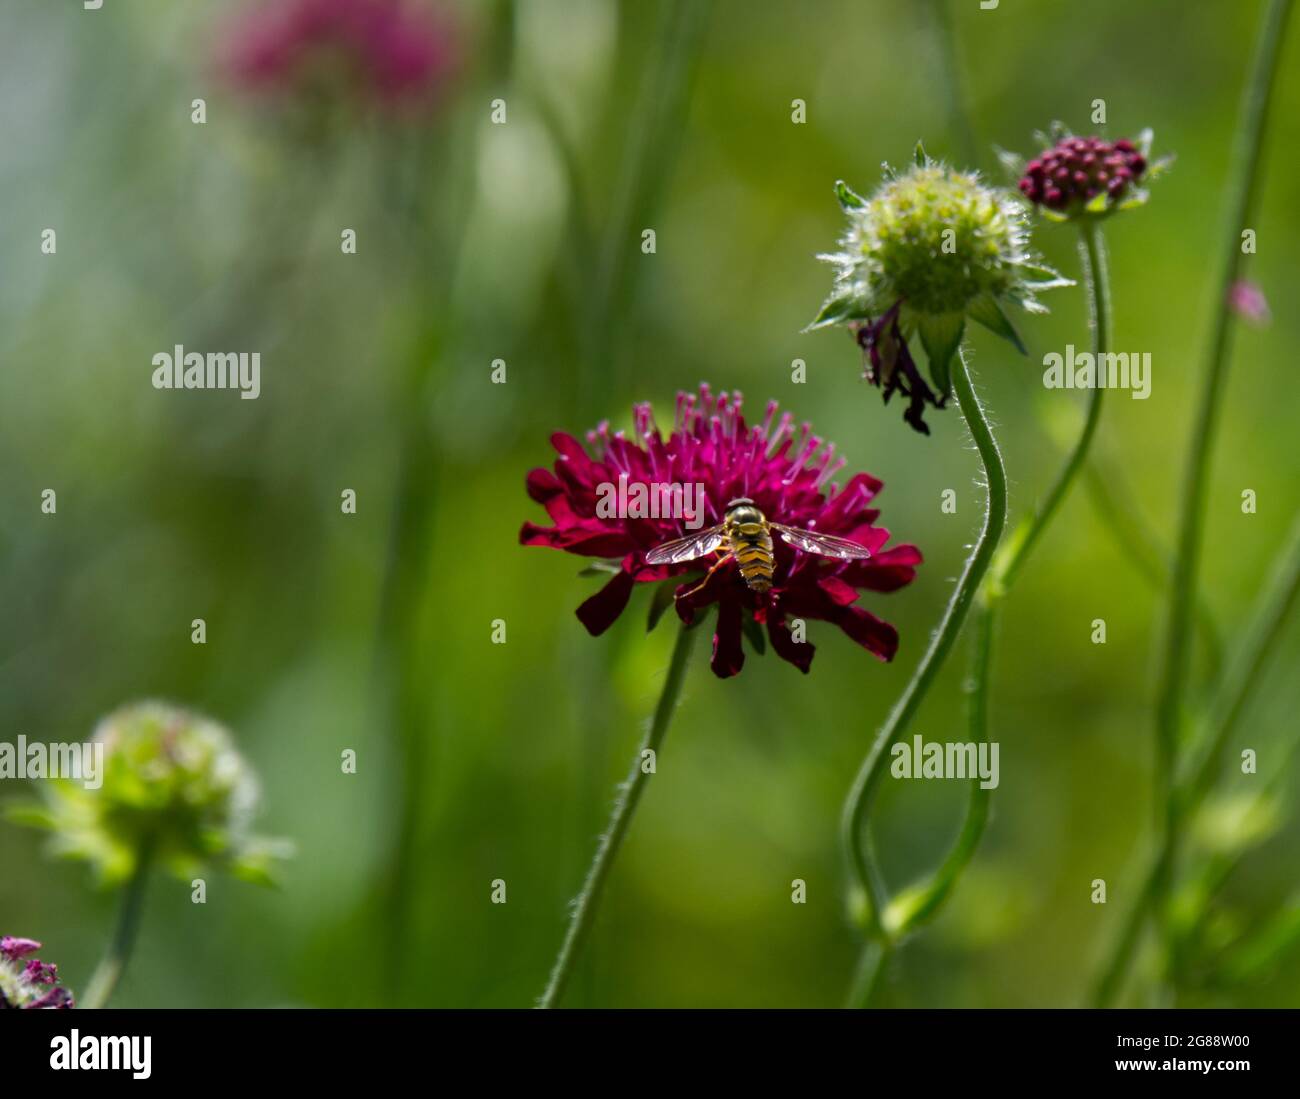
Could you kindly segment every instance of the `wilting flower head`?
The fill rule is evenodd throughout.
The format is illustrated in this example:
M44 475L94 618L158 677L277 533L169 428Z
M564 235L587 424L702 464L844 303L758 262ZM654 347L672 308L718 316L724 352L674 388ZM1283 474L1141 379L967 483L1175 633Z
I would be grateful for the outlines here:
M896 390L910 399L904 418L917 432L930 433L922 415L927 404L941 409L950 393L950 363L963 338L967 316L1024 349L1002 306L1009 301L1035 313L1045 311L1035 298L1036 291L1071 283L1034 261L1028 249L1028 227L1022 206L1011 193L985 186L976 174L958 172L929 158L919 144L913 166L899 174L886 166L886 178L869 198L862 198L841 181L835 190L849 223L838 252L820 257L836 267L833 289L810 328L845 325L854 333L867 356L866 380L882 388L886 404ZM909 341L918 333L929 361L929 385L911 355Z
M1171 157L1150 162L1151 130L1142 131L1135 140L1121 139L1111 142L1097 136L1075 136L1061 123L1055 122L1049 135L1037 134L1043 150L1027 163L1014 154L1000 153L1002 161L1019 178L1018 187L1023 195L1053 221L1103 216L1144 204L1150 195L1141 185L1157 177L1169 165Z
M664 584L651 609L652 628L672 588L679 617L689 625L706 606L718 605L711 667L720 678L737 674L743 665L742 632L759 653L765 649L763 628L777 654L807 673L815 647L792 632L793 619L831 621L880 660L891 660L899 643L895 628L856 604L861 589L887 593L910 583L922 558L915 545L886 546L890 532L874 524L879 512L869 506L883 484L867 473L857 473L841 486L832 480L847 463L805 423L796 429L790 412L777 417L777 402L770 402L761 424L746 424L740 394L714 393L702 385L698 394L678 393L674 430L664 438L647 403L635 406L633 438L602 424L587 435L588 447L569 434L556 433L551 440L559 455L553 470L536 468L526 477L529 495L546 508L554 527L524 523L520 542L608 560L605 569L613 578L578 608L577 615L592 635L600 635L624 612L635 584L671 581L690 573L689 582ZM774 537L775 565L771 590L760 594L744 584L734 560L713 572L700 588L700 575L718 561L717 555L672 565L646 565L646 552L667 541L720 523L730 501L743 497L752 500L767 520L849 539L872 551L869 559L842 561L802 552ZM664 508L626 507L621 517L600 504L621 481L626 499L654 499L659 486L701 486L702 498L688 528L679 517L658 517Z
M41 949L41 943L28 939L3 936L0 940L0 1009L65 1009L74 1007L74 997L58 983L57 966L28 957Z
M245 14L230 43L227 65L233 76L247 87L261 91L332 96L357 93L388 106L419 99L437 89L452 68L455 50L448 27L428 9L406 0L272 0Z
M215 863L246 879L267 882L273 861L287 853L285 843L254 837L249 830L260 792L255 776L235 747L227 730L209 719L165 703L147 702L121 709L101 721L93 739L103 746L103 783L94 789L78 779L62 778L43 783L44 803L14 812L15 819L52 831L57 854L89 861L107 885L129 879L141 858L151 857L187 881L206 863Z

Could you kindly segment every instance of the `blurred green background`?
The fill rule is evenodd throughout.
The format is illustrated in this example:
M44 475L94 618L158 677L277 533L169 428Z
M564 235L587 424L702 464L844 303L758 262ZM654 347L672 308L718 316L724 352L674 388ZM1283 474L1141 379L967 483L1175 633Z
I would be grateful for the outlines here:
M652 400L667 423L675 390L708 382L746 393L752 411L774 397L884 483L881 522L927 556L912 587L863 602L900 627L902 648L888 667L815 622L812 674L751 654L740 677L719 682L698 659L567 1004L629 1006L826 1006L841 1002L857 950L843 913L838 809L874 730L906 681L945 602L982 513L976 461L955 410L930 415L933 437L915 436L859 377L861 355L843 332L800 335L830 285L816 259L842 229L833 180L868 189L922 137L932 155L967 160L932 4L903 1L622 3L593 0L443 5L457 29L459 68L431 110L395 118L266 102L233 86L215 60L240 11L233 4L107 0L103 9L7 0L0 48L0 736L81 741L103 713L142 696L174 699L230 724L265 784L261 831L294 838L299 850L274 892L210 874L207 906L191 905L188 883L153 880L137 956L116 1001L125 1006L365 1005L526 1006L541 990L596 837L663 680L672 629L644 634L645 591L608 635L590 639L572 612L593 588L576 557L517 545L520 523L544 518L522 490L527 469L552 462L548 434L628 421L632 401ZM880 1002L908 1006L1064 1006L1079 1002L1120 915L1150 823L1152 668L1162 602L1078 490L1038 550L1005 613L993 698L1002 776L984 843L943 915L898 958ZM1152 398L1111 397L1098 447L1167 546L1221 253L1220 208L1235 115L1260 3L1099 0L1089 4L952 2L957 81L986 171L994 144L1023 152L1054 117L1086 132L1093 99L1105 99L1113 138L1149 127L1177 161L1144 208L1107 224L1118 348L1154 355ZM1205 591L1229 646L1295 513L1298 325L1300 73L1283 62L1248 273L1270 296L1272 325L1240 328L1207 506ZM1017 515L1042 492L1080 418L1080 394L1042 388L1042 354L1089 339L1081 289L1049 294L1050 317L1021 319L1029 359L977 329L971 361L1000 430ZM71 987L81 988L112 925L113 898L92 892L84 866L49 861L40 835L0 822L0 931L39 938ZM888 781L876 841L895 887L929 868L950 843L966 792L960 783ZM1300 822L1292 816L1248 855L1215 907L1215 921L1247 928L1295 898ZM174 346L262 352L262 396L153 390L150 357ZM1242 729L1266 777L1295 724L1294 629ZM1300 958L1284 951L1250 982L1190 993L1188 1002L1296 1006ZM959 650L915 725L925 739L964 739ZM1034 241L1051 264L1078 276L1072 230L1042 224ZM43 228L57 228L57 255L40 254ZM1089 902L1096 877L1108 880L1110 904ZM190 644L194 617L207 619L207 645ZM357 255L340 253L342 229L357 230ZM1241 514L1242 489L1258 492L1258 514ZM793 878L808 882L808 904L791 904ZM1107 644L1090 643L1092 619L1107 620ZM791 100L807 101L807 124L791 124ZM40 492L53 487L58 514L41 514ZM791 384L792 359L807 361L807 384ZM506 360L508 384L491 384L492 360ZM358 752L358 774L340 773L345 748ZM656 229L657 252L641 254L642 229ZM1234 771L1227 794L1256 789Z

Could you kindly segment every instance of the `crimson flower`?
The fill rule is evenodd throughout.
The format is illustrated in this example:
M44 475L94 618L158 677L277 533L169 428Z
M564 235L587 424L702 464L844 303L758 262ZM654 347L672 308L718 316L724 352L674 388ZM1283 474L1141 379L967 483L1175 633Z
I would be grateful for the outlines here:
M807 673L815 648L802 638L802 619L831 621L880 660L891 660L899 643L896 629L856 603L861 590L892 592L911 582L922 557L916 546L904 544L885 549L890 531L874 525L879 513L869 506L883 483L866 473L855 474L841 487L831 480L848 463L805 424L796 429L788 412L777 418L777 401L769 402L762 424L746 425L740 394L713 393L703 384L698 394L678 393L674 430L664 438L647 403L634 406L634 439L603 424L587 435L587 447L571 434L557 433L550 438L559 456L552 469L535 469L527 475L528 495L545 507L554 526L524 523L519 541L610 561L611 580L577 609L577 616L592 635L602 634L624 611L636 584L674 580L690 572L690 580L673 585L678 615L688 625L705 606L718 605L711 667L720 678L737 674L743 665L742 632L759 653L765 649L763 626L776 654ZM645 555L654 546L721 522L729 501L750 498L769 521L850 539L872 551L869 559L843 561L804 552L774 537L775 565L771 590L760 594L745 584L734 560L701 578L719 559L714 555L678 564L646 565ZM699 512L682 518L661 515L663 508L623 507L613 516L603 504L621 480L624 498L635 499L639 488L651 500L662 486L700 487Z
M416 99L440 85L453 64L455 50L448 28L429 11L402 0L277 0L248 13L236 29L227 63L232 73L243 85L256 90L284 91L313 85L331 88L344 79L385 105Z

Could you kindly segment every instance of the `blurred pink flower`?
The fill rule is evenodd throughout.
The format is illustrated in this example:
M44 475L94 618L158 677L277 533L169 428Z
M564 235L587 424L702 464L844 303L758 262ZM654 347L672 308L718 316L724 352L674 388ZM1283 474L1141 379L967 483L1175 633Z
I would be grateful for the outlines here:
M233 76L248 89L277 93L297 90L322 78L347 83L386 106L417 100L439 90L453 66L456 50L450 24L427 6L403 0L274 0L244 14L229 43L226 65Z
M1271 316L1267 300L1262 289L1256 284L1247 280L1238 280L1229 288L1228 303L1233 312L1249 322L1259 325L1268 323Z

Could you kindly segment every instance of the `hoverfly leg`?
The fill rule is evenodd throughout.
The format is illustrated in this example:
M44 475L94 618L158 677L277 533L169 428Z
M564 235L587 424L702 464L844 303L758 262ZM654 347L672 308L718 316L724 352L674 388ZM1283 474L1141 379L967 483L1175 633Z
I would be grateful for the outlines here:
M704 587L709 581L714 573L733 558L729 551L724 553L714 565L710 568L701 582L689 591L675 597L678 599L686 598L693 595Z

